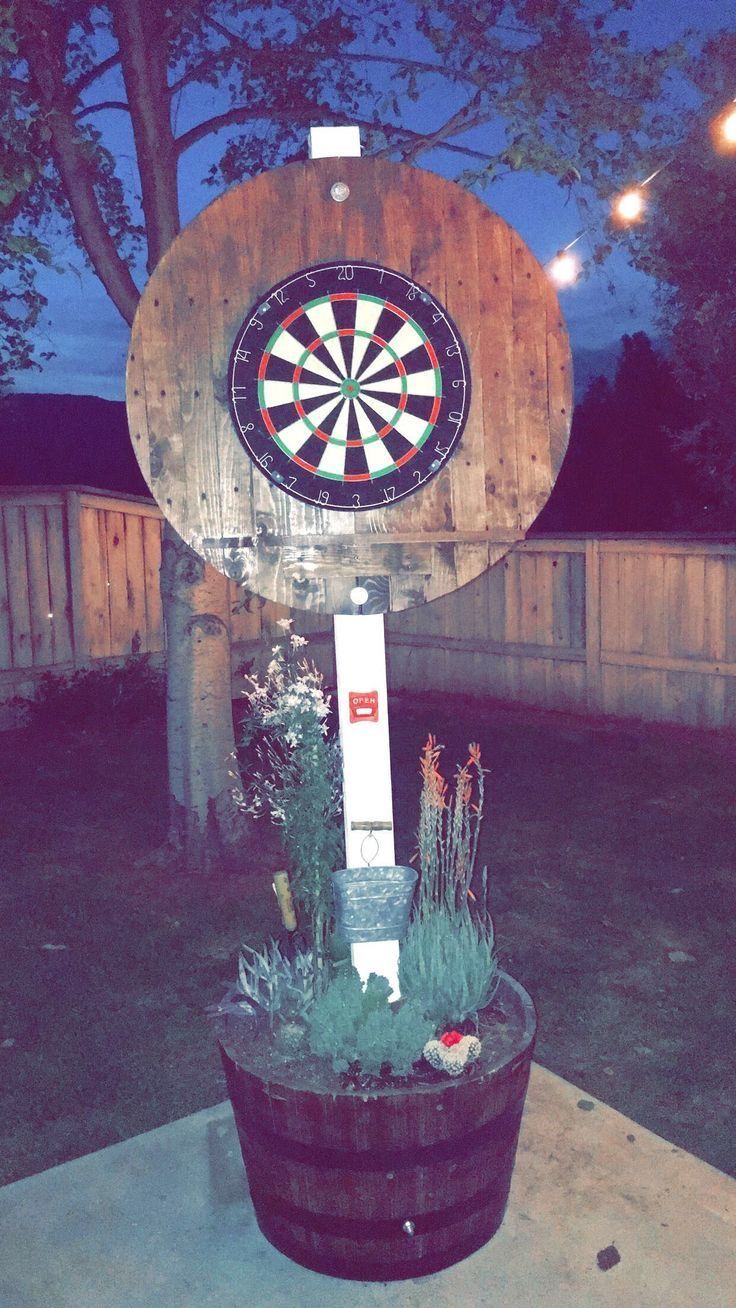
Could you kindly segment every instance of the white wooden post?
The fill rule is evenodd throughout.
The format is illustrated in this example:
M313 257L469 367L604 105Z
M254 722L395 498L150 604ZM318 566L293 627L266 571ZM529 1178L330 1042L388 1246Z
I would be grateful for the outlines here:
M395 861L384 624L383 615L334 615L334 625L338 705L343 772L343 800L347 867L394 865ZM385 976L392 986L391 999L399 998L398 966L399 941L351 943L351 960L364 983L372 972Z
M383 614L334 616L338 706L343 764L344 810L346 861L348 867L393 865L395 863L384 626Z
M309 129L309 150L310 158L334 157L359 157L361 153L360 130L358 126L352 125L343 125L339 126L316 126Z
M337 694L343 764L343 800L347 867L394 865L395 861L384 624L383 614L367 615L358 613L334 616ZM387 978L392 986L391 999L399 998L398 971L399 941L352 943L351 958L364 983L372 971ZM361 152L359 130L356 126L310 128L310 158L359 156ZM358 587L352 596L358 609L362 601ZM343 197L334 194L337 203Z

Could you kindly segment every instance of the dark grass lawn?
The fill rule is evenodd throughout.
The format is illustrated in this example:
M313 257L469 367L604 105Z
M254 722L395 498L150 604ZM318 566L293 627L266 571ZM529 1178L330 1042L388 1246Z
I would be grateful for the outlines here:
M460 760L469 739L479 739L490 771L483 852L491 874L500 959L530 989L539 1010L538 1060L593 1095L726 1171L736 1174L733 1055L736 809L736 735L597 721L477 702L419 697L392 702L398 857L404 860L411 850L418 806L418 751L429 729L445 742L448 765ZM0 735L0 923L0 1180L6 1182L120 1140L221 1100L226 1092L204 1008L234 977L238 945L279 930L269 879L255 865L241 876L183 880L154 859L165 830L164 728L156 720L147 726L82 731L41 726Z

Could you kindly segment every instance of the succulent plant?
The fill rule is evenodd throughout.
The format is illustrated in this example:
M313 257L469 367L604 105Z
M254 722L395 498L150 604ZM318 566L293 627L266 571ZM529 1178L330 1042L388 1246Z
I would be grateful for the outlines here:
M367 1076L378 1077L387 1065L393 1075L405 1076L410 1074L434 1028L424 1017L419 1004L404 1003L396 1010L389 1004L390 982L372 973L364 989L357 972L351 967L331 981L314 1005L308 1020L310 1050L317 1056L331 1060L334 1072L345 1072L354 1064Z
M260 950L247 946L242 947L238 968L238 993L254 1008L266 1015L272 1030L277 1020L284 1022L304 1022L314 1002L318 987L318 977L313 950L297 950L291 959L285 955L276 941L272 939Z

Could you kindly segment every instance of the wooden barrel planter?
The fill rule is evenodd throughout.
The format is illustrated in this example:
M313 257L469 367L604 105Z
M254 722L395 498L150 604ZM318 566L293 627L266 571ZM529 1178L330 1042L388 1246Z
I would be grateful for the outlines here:
M326 1274L356 1280L397 1280L438 1272L481 1248L498 1230L505 1213L537 1026L532 1001L517 981L503 974L492 1006L481 1015L482 1053L476 1065L459 1077L370 1090L322 1086L308 1061L284 1063L280 1072L264 1072L262 1056L251 1058L236 1017L221 1034L220 1049L257 1221L264 1236L279 1250L304 1267Z

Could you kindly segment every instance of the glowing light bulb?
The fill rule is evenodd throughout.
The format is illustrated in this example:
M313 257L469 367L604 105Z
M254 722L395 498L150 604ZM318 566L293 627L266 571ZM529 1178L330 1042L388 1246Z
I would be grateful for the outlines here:
M362 586L356 586L350 590L350 598L352 603L356 606L363 606L368 600L369 594L366 588Z
M710 123L709 128L711 140L714 149L719 153L731 153L736 151L736 100L719 113Z
M730 147L736 147L736 108L730 110L722 121L721 128L721 132L724 142Z
M632 188L618 197L614 204L614 211L619 220L626 223L637 221L643 214L645 205L643 195L640 189Z
M567 251L560 251L548 265L548 273L554 283L559 287L567 287L573 285L577 279L580 271L579 262L576 256Z

